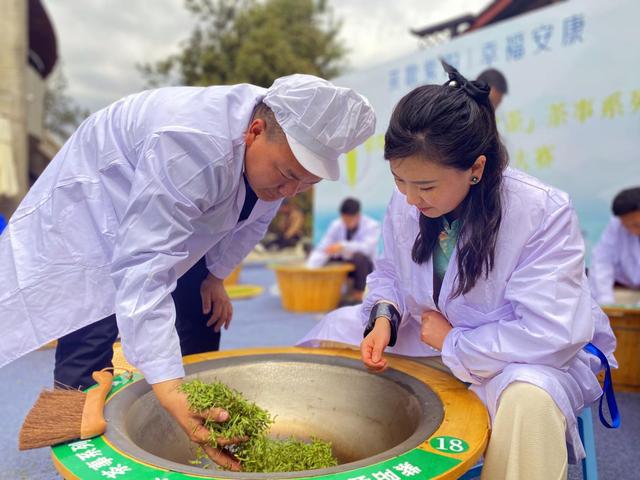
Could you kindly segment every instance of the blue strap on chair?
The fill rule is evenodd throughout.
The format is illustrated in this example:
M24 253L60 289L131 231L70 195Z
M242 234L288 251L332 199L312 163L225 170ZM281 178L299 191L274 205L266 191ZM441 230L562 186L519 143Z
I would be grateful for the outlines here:
M602 424L608 428L619 428L621 420L614 392L610 366L605 354L590 342L584 348L587 352L597 356L600 360L605 372L605 377L603 389L603 394L600 398L599 405L599 417ZM611 418L611 424L606 419L603 410L603 401L606 397L607 404Z

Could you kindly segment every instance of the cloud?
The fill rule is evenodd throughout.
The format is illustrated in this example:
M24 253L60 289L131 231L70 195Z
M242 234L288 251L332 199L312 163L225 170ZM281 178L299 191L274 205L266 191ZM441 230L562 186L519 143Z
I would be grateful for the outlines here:
M359 0L343 1L333 0L331 3L337 18L343 18L343 24L341 37L350 50L349 65L351 69L363 68L402 56L419 48L419 40L408 31L412 28L420 28L438 23L466 13L477 14L488 2L484 0L450 0L444 1L430 0Z
M160 59L178 50L180 42L187 38L191 29L192 21L181 0L154 0L150 2L119 0L92 0L88 2L71 2L67 0L48 0L45 5L53 22L58 40L58 50L62 65L69 82L69 93L80 105L94 111L124 96L144 88L144 80L136 68L136 64Z
M109 0L74 1L66 0L44 0L44 4L53 22L58 41L58 50L64 72L69 82L69 94L83 107L95 111L122 97L144 89L144 81L135 64L155 61L179 50L180 42L188 38L194 21L181 0L155 0L151 1ZM349 69L356 69L389 60L417 49L419 41L409 33L409 29L422 27L466 13L476 13L487 4L487 0L350 0L330 0L335 16L343 21L341 37L349 51L347 62Z

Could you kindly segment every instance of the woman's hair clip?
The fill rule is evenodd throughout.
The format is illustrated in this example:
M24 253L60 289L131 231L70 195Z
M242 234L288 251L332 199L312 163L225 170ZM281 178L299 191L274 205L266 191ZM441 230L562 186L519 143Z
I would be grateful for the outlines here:
M450 80L444 84L447 86L452 87L459 87L475 100L480 103L487 104L489 100L490 87L485 82L471 81L468 80L462 75L452 66L443 60L441 60L442 65Z

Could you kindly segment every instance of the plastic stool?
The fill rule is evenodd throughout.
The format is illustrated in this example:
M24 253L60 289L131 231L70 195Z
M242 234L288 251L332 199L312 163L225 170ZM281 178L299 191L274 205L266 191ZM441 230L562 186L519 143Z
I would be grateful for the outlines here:
M583 480L598 480L598 477L596 451L594 430L593 425L592 413L590 408L583 409L578 417L578 423L579 433L587 456L582 460Z

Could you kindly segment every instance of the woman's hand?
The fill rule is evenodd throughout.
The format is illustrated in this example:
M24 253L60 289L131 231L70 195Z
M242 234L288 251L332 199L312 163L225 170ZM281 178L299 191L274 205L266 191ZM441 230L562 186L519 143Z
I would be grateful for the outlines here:
M422 315L421 336L421 340L428 345L440 351L441 351L446 337L447 335L453 328L444 316L439 311L425 311Z
M237 459L223 450L210 446L210 431L203 425L206 419L222 422L227 421L229 417L229 413L220 408L212 408L206 411L196 412L190 411L187 395L179 389L182 383L182 379L174 379L152 385L153 390L160 403L174 418L187 435L191 441L198 443L214 463L234 471L240 471L240 465ZM219 447L242 442L248 438L226 439L220 437L217 441Z
M391 326L389 320L385 317L380 317L376 319L374 329L365 337L360 346L361 354L361 359L369 371L376 373L382 373L388 366L387 360L383 357L383 352L389 343L391 335Z
M223 280L217 278L210 274L201 284L200 290L202 302L202 308L203 314L211 313L211 317L207 322L207 327L214 326L214 331L218 332L223 328L228 329L232 318L233 308L230 300L223 284Z

